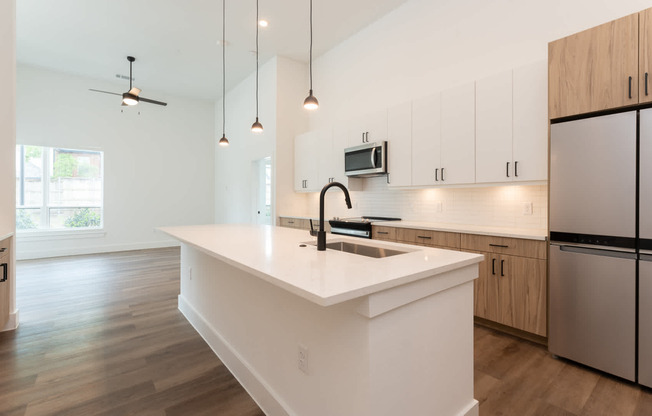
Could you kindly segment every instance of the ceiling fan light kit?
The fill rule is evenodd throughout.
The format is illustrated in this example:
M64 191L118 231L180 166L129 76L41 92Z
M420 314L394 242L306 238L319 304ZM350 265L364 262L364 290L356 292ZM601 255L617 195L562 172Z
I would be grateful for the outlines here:
M163 106L167 106L167 103L142 97L139 95L141 91L140 89L132 86L133 75L132 74L132 65L135 60L134 56L128 56L127 59L129 62L130 67L129 78L129 90L126 92L121 94L107 91L93 89L89 89L90 91L122 96L122 106L132 106L136 105L140 102L144 102Z

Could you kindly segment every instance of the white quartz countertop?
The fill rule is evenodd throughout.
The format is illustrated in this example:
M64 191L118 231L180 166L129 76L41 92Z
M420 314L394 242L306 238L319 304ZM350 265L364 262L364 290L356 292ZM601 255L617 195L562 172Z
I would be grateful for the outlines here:
M439 231L496 236L537 240L546 240L548 235L547 230L541 229L529 229L473 225L445 223L417 222L412 221L390 221L386 222L376 222L372 225L380 226L384 226L402 228L408 228L428 230Z
M327 242L342 241L408 251L404 254L383 258L374 258L332 250L318 251L316 247L316 238L310 236L306 231L282 227L242 224L218 224L212 225L165 227L158 228L173 237L233 266L246 271L268 282L322 306L327 306L364 296L483 261L483 256L477 254L349 237L328 235ZM302 243L307 243L305 247L301 247Z

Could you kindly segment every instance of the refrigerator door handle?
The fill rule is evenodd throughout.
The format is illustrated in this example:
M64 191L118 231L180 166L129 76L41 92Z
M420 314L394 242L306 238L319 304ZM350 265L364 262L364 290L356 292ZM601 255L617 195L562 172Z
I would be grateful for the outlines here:
M636 259L636 253L627 251L621 251L605 249L589 248L569 245L551 244L552 245L558 245L561 251L571 252L576 253L601 256L618 258L629 259Z

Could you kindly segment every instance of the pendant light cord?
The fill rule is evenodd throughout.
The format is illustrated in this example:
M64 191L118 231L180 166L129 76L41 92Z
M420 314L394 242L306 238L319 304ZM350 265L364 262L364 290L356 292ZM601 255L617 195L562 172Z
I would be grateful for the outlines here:
M223 138L225 135L225 0L222 0L223 6L223 20L222 43L222 49L223 49L222 53L223 85Z
M256 120L258 120L259 112L259 105L258 101L259 89L258 85L259 81L259 0L256 0Z
M310 76L310 89L312 92L312 60L313 38L313 16L312 7L313 3L312 0L310 0L310 69L309 67L310 71L309 70Z

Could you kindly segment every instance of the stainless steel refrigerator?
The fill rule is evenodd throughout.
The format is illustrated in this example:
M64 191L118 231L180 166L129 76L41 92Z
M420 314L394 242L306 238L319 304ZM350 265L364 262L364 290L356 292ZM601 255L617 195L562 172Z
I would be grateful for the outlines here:
M652 318L652 243L647 253L638 247L646 234L652 242L652 165L652 142L652 110L643 110L635 111L551 124L550 189L549 315L549 348L550 352L632 381L638 381L649 386L652 378L652 330L649 323ZM640 217L641 240L639 244L637 222ZM637 160L640 139L640 177ZM636 205L640 194L640 208Z

